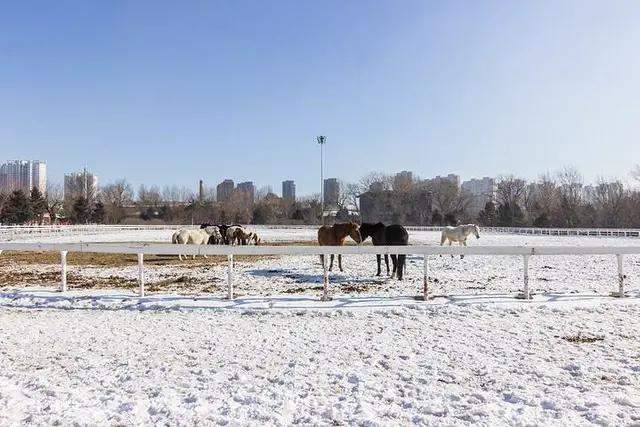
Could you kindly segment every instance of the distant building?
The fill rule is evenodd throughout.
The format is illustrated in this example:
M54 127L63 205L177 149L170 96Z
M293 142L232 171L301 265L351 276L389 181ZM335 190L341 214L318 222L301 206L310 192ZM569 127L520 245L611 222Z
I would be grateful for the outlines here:
M460 176L455 174L449 174L445 176L442 176L439 175L433 178L429 179L426 180L427 183L434 184L438 184L443 181L445 181L450 182L454 184L459 188L461 184Z
M484 177L480 179L473 178L462 183L461 189L466 192L471 196L471 204L469 207L470 213L476 214L482 210L483 210L487 202L495 200L495 182L494 178Z
M17 190L21 190L27 194L30 194L32 188L37 187L43 194L46 190L47 175L46 168L46 163L38 160L30 161L13 160L0 165L0 192L8 193Z
M97 194L98 186L98 178L93 174L85 169L85 170L64 175L64 199L75 199L82 196L91 201L94 200Z
M413 182L413 173L410 171L402 171L395 175L393 184L393 188L398 191L407 191L411 189Z
M248 181L247 182L243 182L238 184L236 190L244 193L248 196L250 205L253 205L255 200L255 187L253 183L254 182Z
M287 180L282 182L282 196L283 200L289 203L294 203L296 199L296 188L295 184L293 180Z
M408 225L429 225L432 214L432 193L423 189L412 189L408 191L401 192L389 190L381 190L372 188L371 190L359 195L360 215L362 222L372 222L370 223L382 222L388 225L396 223Z
M326 207L335 207L338 205L339 197L339 181L335 178L329 178L324 180L324 203Z
M218 202L224 202L229 201L233 192L235 188L234 180L226 179L221 183L217 185L217 189L216 194Z

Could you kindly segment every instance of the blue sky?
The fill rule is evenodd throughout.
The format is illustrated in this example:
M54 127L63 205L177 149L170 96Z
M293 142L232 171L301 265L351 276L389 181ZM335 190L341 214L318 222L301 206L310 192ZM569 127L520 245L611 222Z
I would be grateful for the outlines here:
M227 177L273 186L279 193L281 180L294 179L301 194L319 191L319 152L313 138L320 133L328 136L326 175L353 181L371 171L396 172L407 168L424 177L453 172L467 177L513 173L527 178L571 164L588 178L626 176L640 157L640 2L630 1L430 2L426 1L174 1L67 1L7 2L0 15L0 158L47 159L50 179L60 181L63 173L89 166L104 183L123 176L134 184L177 184L195 187L199 178L212 185Z

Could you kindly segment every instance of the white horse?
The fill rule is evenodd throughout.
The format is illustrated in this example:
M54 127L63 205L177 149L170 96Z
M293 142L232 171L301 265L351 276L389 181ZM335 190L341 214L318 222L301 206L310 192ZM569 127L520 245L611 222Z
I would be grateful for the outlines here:
M466 240L470 234L474 234L478 240L480 238L479 231L479 227L474 224L468 224L464 225L460 225L455 227L448 226L442 230L441 239L441 246L448 241L450 247L453 242L457 242L462 246L467 246ZM461 254L461 258L465 257Z
M177 231L172 235L172 244L185 244L204 245L208 244L211 238L215 241L219 242L221 239L221 235L218 227L213 226L202 229L188 230L185 229ZM179 259L182 260L182 254L179 254ZM205 254L203 258L208 258ZM197 256L194 254L193 259Z

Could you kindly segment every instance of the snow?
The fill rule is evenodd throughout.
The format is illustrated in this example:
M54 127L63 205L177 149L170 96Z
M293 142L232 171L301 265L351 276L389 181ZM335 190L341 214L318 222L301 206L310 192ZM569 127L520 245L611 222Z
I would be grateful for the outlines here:
M354 309L291 308L221 310L204 307L161 310L119 302L109 308L71 301L64 310L45 300L41 306L6 308L8 297L3 295L0 313L0 366L0 424L179 424L286 425L294 423L309 425L351 424L370 425L427 424L443 425L462 424L620 425L640 422L640 357L636 333L640 311L636 298L622 301L588 300L570 305L552 300L549 304L507 303L436 303ZM603 339L592 343L575 343L564 339L578 334Z
M616 299L606 296L617 287L616 259L612 256L533 256L530 263L530 286L535 295L531 302L512 298L522 285L521 257L431 257L430 281L435 298L426 302L414 300L422 285L422 258L409 256L406 281L375 277L375 256L344 256L345 271L331 273L332 301L319 301L321 278L317 257L282 256L237 261L235 283L238 299L225 300L225 267L207 259L195 264L147 265L145 271L149 285L172 275L189 277L213 285L211 293L179 284L170 291L152 291L146 298L136 298L131 289L76 289L64 294L55 291L56 283L34 283L29 286L3 286L0 296L0 425L27 424L131 424L330 425L334 424L387 425L417 424L430 425L627 425L640 424L640 348L637 335L640 324L639 257L625 257L628 298ZM637 245L636 239L487 234L470 245ZM91 236L55 236L46 241L168 241L171 230L115 233ZM69 265L69 273L91 278L106 277L137 278L136 265L107 267ZM266 241L306 241L314 239L314 230L258 230ZM438 244L438 232L410 232L412 244ZM53 271L57 265L18 265L7 268Z

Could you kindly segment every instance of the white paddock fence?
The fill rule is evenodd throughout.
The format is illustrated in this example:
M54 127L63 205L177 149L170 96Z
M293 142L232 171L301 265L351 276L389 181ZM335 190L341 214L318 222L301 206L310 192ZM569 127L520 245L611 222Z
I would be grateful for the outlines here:
M104 225L90 224L84 225L12 226L0 225L0 239L5 241L38 236L57 235L93 235L125 231L174 230L188 228L197 228L199 224L191 225L170 224L166 225ZM589 228L545 228L523 227L481 227L481 233L494 233L549 236L579 236L602 237L617 237L640 238L640 229ZM249 227L257 229L317 229L319 225L250 225ZM445 227L437 226L405 226L408 231L440 231Z
M139 296L145 296L144 254L163 255L216 255L227 256L228 261L227 272L227 298L234 299L234 255L258 256L263 255L310 255L353 254L357 255L372 254L421 255L423 259L423 299L427 300L429 296L429 257L440 255L521 256L523 263L523 292L516 297L524 299L531 299L529 287L529 261L531 256L546 256L569 255L581 256L596 255L615 255L618 269L617 288L610 296L624 297L625 275L623 269L623 259L625 255L640 255L640 246L485 246L463 247L437 246L343 246L339 247L319 246L234 246L200 245L145 244L87 243L26 243L0 242L0 254L4 251L40 251L59 252L61 257L61 274L60 291L67 291L67 252L138 254L138 274ZM323 267L323 300L329 299L329 274L325 260Z

